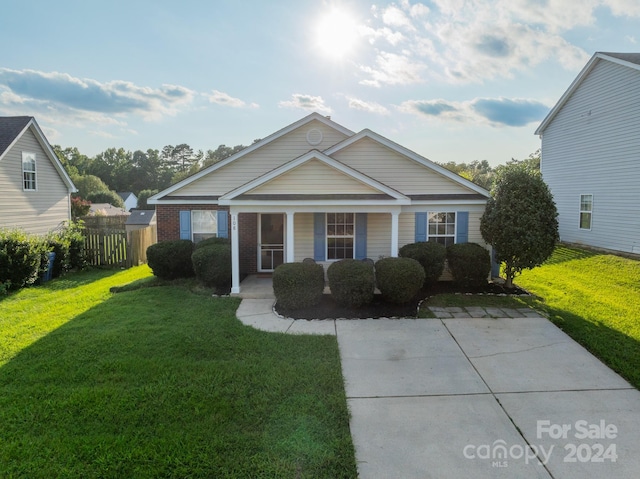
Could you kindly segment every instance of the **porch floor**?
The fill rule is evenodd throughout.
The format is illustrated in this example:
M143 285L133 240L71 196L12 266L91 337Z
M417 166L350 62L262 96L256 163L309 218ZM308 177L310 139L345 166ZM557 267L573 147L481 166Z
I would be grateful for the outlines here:
M240 284L240 293L231 295L246 299L271 299L275 300L275 296L273 291L272 278L271 276L261 274L257 275L253 274L254 275L248 275ZM324 294L329 294L330 292L329 287L325 286Z

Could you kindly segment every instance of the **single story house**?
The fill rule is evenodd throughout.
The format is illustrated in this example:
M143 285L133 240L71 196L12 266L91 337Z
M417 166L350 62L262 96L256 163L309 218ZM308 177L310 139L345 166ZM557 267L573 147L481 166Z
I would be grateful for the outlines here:
M109 203L91 203L89 212L87 216L128 216L130 213L123 208L122 207L114 206Z
M599 52L594 54L534 133L541 136L541 172L554 197L559 214L559 233L561 241L620 252L640 254L640 216L633 210L640 200L640 60L640 53L617 53Z
M0 228L19 228L29 233L42 235L60 226L66 221L71 221L71 210L70 195L77 190L34 118L30 116L16 116L12 117L0 117Z
M133 209L127 219L125 224L126 228L127 233L128 232L145 228L152 226L157 226L156 214L155 210L151 210Z
M368 129L356 133L318 113L312 113L225 159L160 192L149 199L148 203L156 205L158 240L190 239L196 242L212 236L230 237L232 252L232 293L239 293L241 276L261 272L272 272L280 263L300 261L308 257L325 264L345 258L377 258L398 255L400 246L418 241L436 241L446 245L457 242L483 242L478 226L489 195L485 189L441 167L412 151Z

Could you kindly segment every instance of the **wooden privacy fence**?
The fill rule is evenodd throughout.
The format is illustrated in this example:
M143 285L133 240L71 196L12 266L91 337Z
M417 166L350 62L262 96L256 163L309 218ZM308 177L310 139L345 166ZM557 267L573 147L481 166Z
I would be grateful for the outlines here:
M125 226L126 216L113 216L109 217L84 217L85 229L84 233L85 239L85 252L89 265L126 268L146 263L146 249L156 242L157 232L155 225L128 231Z

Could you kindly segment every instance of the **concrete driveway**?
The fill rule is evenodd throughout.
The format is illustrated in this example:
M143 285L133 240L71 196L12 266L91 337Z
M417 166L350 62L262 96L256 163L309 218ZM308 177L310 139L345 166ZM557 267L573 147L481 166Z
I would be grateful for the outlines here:
M505 318L450 318L438 319L363 320L335 321L351 418L350 426L355 446L360 478L557 478L640 478L640 393L545 318L537 317Z

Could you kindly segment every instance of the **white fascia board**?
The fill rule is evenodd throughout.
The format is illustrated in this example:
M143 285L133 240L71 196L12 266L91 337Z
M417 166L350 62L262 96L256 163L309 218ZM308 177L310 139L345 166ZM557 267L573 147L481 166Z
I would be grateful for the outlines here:
M209 204L214 205L221 204L216 200L209 200L195 199L191 200L179 199L171 199L171 197L159 199L151 199L151 196L147 201L148 204L163 205L168 205L183 204L187 205L200 204Z
M442 175L488 198L490 195L488 191L472 182L460 176L416 153L376 133L368 129L365 129L357 134L325 150L324 153L329 156L349 146L363 138L367 137L400 154Z
M294 205L247 205L235 203L229 207L230 214L245 213L317 213L335 212L358 213L399 213L403 211L402 207L398 205L391 205L387 204L382 206L369 204L357 205L331 205L325 204L311 205L302 205L298 204Z
M412 212L425 211L425 208L436 207L442 209L442 207L454 206L460 209L460 207L470 208L483 212L486 206L486 201L482 200L436 200L434 201L413 201L409 207L403 209L403 211Z
M410 199L378 200L296 200L293 202L289 200L248 200L220 199L218 202L219 205L227 206L248 206L252 207L269 206L281 206L287 208L295 207L299 205L309 206L310 205L331 206L329 207L342 206L346 207L367 205L376 206L402 206L411 204Z
M320 161L350 177L396 199L409 200L406 196L397 191L358 171L332 158L317 150L312 150L297 158L231 191L220 197L220 200L231 200L274 179L311 160L315 159Z
M181 181L169 187L150 198L157 199L167 195L207 175L220 168L221 168L283 136L300 127L314 120L319 121L327 126L336 130L348 136L354 135L354 132L338 124L318 113L314 112L257 142L251 145L231 156L208 167Z

